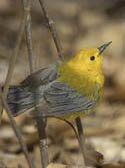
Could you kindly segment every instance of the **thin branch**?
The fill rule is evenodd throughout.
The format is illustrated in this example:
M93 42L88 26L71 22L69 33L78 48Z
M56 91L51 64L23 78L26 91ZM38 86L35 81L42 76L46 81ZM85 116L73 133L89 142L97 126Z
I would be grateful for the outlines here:
M36 119L37 123L37 127L40 141L39 144L40 142L40 149L42 164L42 168L46 168L49 162L48 157L48 149L47 151L48 147L46 139L46 132L45 128L46 130L46 125L47 121L46 118L41 117L37 117Z
M25 22L24 18L23 18L20 25L20 28L16 42L16 45L14 49L10 58L8 71L4 86L3 93L4 91L4 97L6 98L9 87L9 85L11 81L15 65L17 57L19 53L19 49L22 39L24 31L25 23ZM1 122L3 109L3 105L1 103L0 112L0 124Z
M83 132L83 128L80 117L78 117L75 119L78 132L79 136L79 138L80 148L82 153L83 159L83 167L85 168L85 137Z
M58 56L63 62L64 58L61 45L60 40L57 34L57 33L53 20L51 19L50 18L47 12L46 7L43 1L44 0L39 0L39 2L41 6L43 13L44 16L49 29L55 44L57 50Z
M25 144L19 129L18 128L14 119L13 118L13 117L8 107L4 94L2 94L2 90L0 87L0 97L5 109L7 114L9 118L10 123L15 133L16 137L17 137L21 147L23 151L29 166L29 168L33 168L31 160L30 160L26 144Z
M32 42L32 33L31 20L30 7L31 9L30 5L30 1L28 0L23 0L22 3L23 1L23 6L24 14L26 17L25 31L26 33L26 39L28 51L28 56L29 62L30 72L32 75L33 71L33 57Z
M25 29L26 33L27 46L28 50L28 54L30 69L30 74L34 73L33 72L33 58L32 41L32 30L31 23L30 6L30 1L28 0L23 0L23 4L24 12L26 15L26 25ZM48 156L47 149L46 134L45 130L46 126L45 122L43 118L35 118L37 125L38 132L39 136L40 144L41 160L42 164L42 168L46 168L48 164ZM37 103L37 99L39 99L35 96L38 94L34 91L33 90L34 100L34 104L36 112L37 112L37 108L36 107Z
M20 29L19 32L16 43L16 45L10 58L8 71L4 86L4 91L3 89L4 93L5 98L6 96L8 91L9 85L11 81L15 65L17 57L19 53L19 49L23 36L25 24L24 18L21 23Z
M8 91L10 82L11 82L12 77L16 61L16 59L19 53L19 49L23 36L25 25L25 17L24 15L20 25L20 29L17 37L16 44L16 45L10 58L8 71L4 87L3 92L2 94L2 90L0 87L0 95L2 104L2 108L0 112L1 112L0 115L0 121L2 116L3 107L3 105L5 109L9 118L10 123L16 135L21 146L22 150L23 151L29 166L29 168L33 168L32 163L30 159L26 145L23 140L21 134L11 113L9 110L8 106L6 102L6 98Z
M85 168L85 147L84 149L85 145L85 137L84 137L82 124L79 116L78 118L77 116L76 120L76 124L78 132L76 130L72 123L65 119L57 118L58 119L59 119L65 122L72 127L73 130L75 134L81 148L81 150L83 157L83 168Z
M69 121L65 119L58 118L56 117L58 119L67 123L73 130L80 145L80 139L78 134L73 124Z

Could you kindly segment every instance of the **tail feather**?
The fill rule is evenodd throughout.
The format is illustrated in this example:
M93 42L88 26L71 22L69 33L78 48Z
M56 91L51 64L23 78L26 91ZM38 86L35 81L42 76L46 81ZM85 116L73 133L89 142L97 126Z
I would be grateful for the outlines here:
M34 107L33 106L33 96L31 92L30 92L26 89L20 86L14 86L10 88L7 96L7 101L9 108L11 111L14 117L15 116L16 116L20 114L21 113L22 113L30 108Z

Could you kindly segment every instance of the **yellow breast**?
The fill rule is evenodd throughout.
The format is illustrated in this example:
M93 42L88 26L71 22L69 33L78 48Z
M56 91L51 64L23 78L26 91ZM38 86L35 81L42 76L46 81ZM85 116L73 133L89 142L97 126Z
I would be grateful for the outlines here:
M58 80L60 80L60 81L68 84L69 86L70 87L76 90L76 91L84 96L88 97L94 100L95 92L98 92L99 96L98 94L99 98L102 94L102 90L104 82L104 77L102 73L101 72L95 73L96 72L87 71L85 67L83 69L83 67L79 65L75 66L74 67L70 61L68 64L64 64L60 66L59 70L60 76Z

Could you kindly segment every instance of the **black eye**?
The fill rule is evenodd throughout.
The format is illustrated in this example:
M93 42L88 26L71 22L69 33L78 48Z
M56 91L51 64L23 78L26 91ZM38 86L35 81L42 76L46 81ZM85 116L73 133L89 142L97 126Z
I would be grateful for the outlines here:
M90 59L91 61L95 60L95 56L91 56Z

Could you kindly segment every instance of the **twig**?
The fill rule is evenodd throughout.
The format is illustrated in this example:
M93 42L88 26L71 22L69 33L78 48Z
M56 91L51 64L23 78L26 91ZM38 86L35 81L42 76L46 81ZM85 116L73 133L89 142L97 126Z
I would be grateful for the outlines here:
M57 34L56 30L54 26L54 22L49 18L45 5L43 2L43 0L39 0L43 13L47 23L49 29L52 35L55 45L57 50L58 56L61 60L62 62L64 59L62 49L60 41L57 35ZM85 152L83 151L84 145L85 144L81 142L84 140L83 137L83 133L81 121L80 117L79 116L76 120L76 124L77 126L78 132L80 139L80 146L82 153L83 157L83 161L84 165L83 165L85 168L85 161L84 161L85 159L84 154Z
M83 157L83 168L85 168L85 147L84 149L85 145L85 137L84 137L82 124L79 116L78 118L77 116L76 120L76 124L78 132L78 134L75 128L72 123L65 119L56 118L59 119L65 122L70 126L71 126L75 134L80 146L82 146L81 149L81 150Z
M62 61L64 60L63 53L62 54L62 49L61 45L60 40L58 37L56 29L54 25L54 24L53 20L51 20L47 12L46 7L43 1L44 0L39 0L39 2L41 6L45 19L51 34L55 44L57 50L58 56Z
M19 53L19 49L22 39L24 31L25 24L25 20L23 18L20 28L19 33L17 38L16 45L10 58L8 71L4 86L4 91L3 89L4 93L5 98L6 96L8 91L9 85L11 81L15 65L17 57Z
M73 130L80 145L80 139L76 130L73 124L69 121L65 119L57 118L58 119L67 123Z
M83 128L80 117L78 117L75 119L78 132L79 136L79 141L81 149L81 150L83 157L83 167L85 167L85 137L83 132Z
M19 53L19 49L22 39L24 31L25 23L25 17L24 15L20 26L20 28L19 33L17 38L16 45L14 49L13 53L10 58L8 72L5 83L3 91L3 94L2 91L1 87L0 89L0 95L2 103L2 108L4 104L4 106L8 115L10 123L16 135L21 146L22 150L23 151L29 166L29 168L33 168L32 165L32 163L30 159L26 145L23 140L20 132L17 126L15 121L12 116L11 112L9 110L8 106L6 102L6 98L9 87L10 81L11 81L14 69L14 67L16 60L17 56ZM3 110L0 111L1 112L0 114L2 115L2 112ZM0 115L0 119L1 121L1 117Z
M39 144L40 142L40 149L42 164L42 168L46 168L49 162L48 157L48 150L47 149L48 147L46 139L46 129L45 131L46 125L46 119L42 117L38 117L40 118L36 118L37 123L37 127L40 141Z
M33 57L32 42L32 32L31 21L30 6L30 1L28 0L23 0L22 3L23 1L23 6L24 14L26 17L25 31L26 33L26 39L28 51L28 56L29 62L30 72L32 75L33 71Z
M25 29L26 33L27 46L28 50L28 54L30 69L30 74L34 73L33 72L33 58L32 41L32 30L31 23L30 6L30 1L28 0L23 0L23 4L24 12L26 15L26 25ZM39 134L40 148L41 156L42 168L46 168L48 164L48 158L47 147L46 138L46 134L45 130L46 126L45 122L43 118L35 118L37 124L38 134ZM36 112L37 112L37 108L36 107L37 103L37 99L39 99L35 96L38 94L34 91L33 90L34 100L34 104Z
M8 71L4 86L3 93L4 91L4 97L6 98L10 82L11 82L12 77L14 69L15 65L14 67L16 60L17 56L19 52L19 48L21 43L24 31L25 24L25 20L23 17L21 24L18 36L16 41L16 45L14 49L10 58ZM1 102L0 113L0 123L1 123L3 108L3 106Z
M29 166L29 168L33 168L32 163L30 159L26 145L23 140L22 136L16 124L15 120L14 120L10 111L6 102L6 100L4 96L4 94L2 94L2 90L0 87L0 97L5 109L7 114L9 118L10 123L15 133L16 137L17 137L21 147L23 151Z

